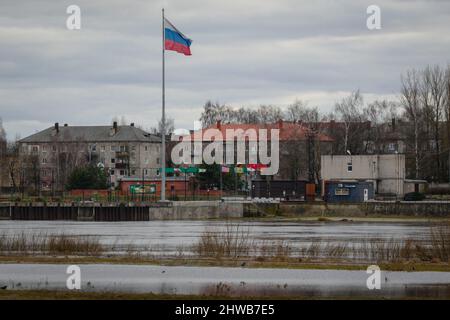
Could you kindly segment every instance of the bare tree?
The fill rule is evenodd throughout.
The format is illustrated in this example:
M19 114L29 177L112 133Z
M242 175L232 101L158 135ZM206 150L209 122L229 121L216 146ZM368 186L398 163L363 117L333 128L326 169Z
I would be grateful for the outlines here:
M238 123L251 124L258 123L259 121L257 112L254 112L256 111L248 108L242 107L240 108L234 112L235 116L235 122Z
M166 135L169 135L174 132L175 128L175 123L173 118L166 118L165 121L166 119L165 131ZM157 127L151 127L145 130L141 128L143 130L156 135L160 135L162 131L162 120L159 120L158 123Z
M165 134L168 135L172 133L175 129L175 123L173 118L166 118L165 121ZM162 120L161 120L159 121L158 122L158 127L157 131L153 130L155 134L161 134L162 130Z
M258 121L260 123L273 123L283 119L283 113L280 108L275 106L269 105L262 105L257 109Z
M211 101L207 101L204 106L204 109L200 118L203 127L209 127L214 125L219 120L223 123L232 123L236 124L251 123L273 123L284 119L284 115L280 107L269 105L262 105L255 109L243 107L236 110L228 106L222 105L218 103L212 103Z
M433 67L427 67L424 72L425 83L429 86L430 96L431 105L433 109L433 129L434 137L436 166L435 167L436 173L435 175L438 180L440 180L441 174L441 157L440 152L441 148L440 143L440 125L443 115L443 111L445 100L445 71L439 66L437 65Z
M320 117L319 112L317 107L308 107L307 103L301 100L296 100L293 104L289 105L285 114L285 120L298 123L311 124L317 122Z
M445 73L445 77L444 82L445 90L444 111L445 118L446 122L447 135L447 139L448 161L448 180L450 184L450 64L446 67Z
M364 117L371 123L371 129L369 133L369 137L368 142L365 146L365 152L369 152L369 146L373 143L374 150L377 152L381 152L381 144L382 140L385 136L386 132L385 124L388 123L394 119L398 118L398 114L397 111L398 105L396 102L385 100L375 100L375 101L367 105L363 110Z
M360 135L361 133L358 129L358 125L355 126L354 130L350 130L353 124L357 124L361 123L365 120L361 108L363 104L363 98L358 89L357 91L351 93L351 94L335 104L335 113L341 120L344 124L344 152L346 152L350 149L349 146L350 136Z
M3 127L2 118L0 118L0 157L4 156L6 153L7 142L6 137L6 132L4 128Z
M405 111L407 118L413 123L414 133L414 144L415 166L415 178L418 179L420 171L419 137L419 126L421 121L422 115L419 97L420 92L419 91L420 82L419 77L417 70L413 69L407 71L406 74L401 76L401 84L402 82L400 101L401 99L401 104Z
M225 123L229 122L231 112L231 108L224 105L219 104L218 102L214 103L210 101L207 101L204 106L204 109L201 115L200 119L203 127L209 127L215 124L219 120Z

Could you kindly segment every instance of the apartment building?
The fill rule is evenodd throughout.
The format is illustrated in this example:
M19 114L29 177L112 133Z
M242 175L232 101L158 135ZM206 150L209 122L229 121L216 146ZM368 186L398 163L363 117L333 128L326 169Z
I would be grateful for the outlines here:
M111 187L117 186L120 180L125 177L137 177L154 178L159 176L161 144L161 138L156 135L150 134L137 127L132 123L128 125L119 125L115 121L112 126L70 126L65 123L62 127L57 123L53 126L23 139L19 141L19 150L23 171L35 177L42 189L62 190L73 168L88 164L95 165L104 169L108 174Z

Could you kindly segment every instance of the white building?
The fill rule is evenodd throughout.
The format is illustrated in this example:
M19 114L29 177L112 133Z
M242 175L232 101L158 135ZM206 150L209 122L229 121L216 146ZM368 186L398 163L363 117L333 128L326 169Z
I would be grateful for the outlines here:
M323 186L325 181L354 181L356 180L373 182L375 192L380 195L395 195L402 198L404 194L405 174L405 154L384 154L382 155L321 155L321 168L322 190L324 190Z

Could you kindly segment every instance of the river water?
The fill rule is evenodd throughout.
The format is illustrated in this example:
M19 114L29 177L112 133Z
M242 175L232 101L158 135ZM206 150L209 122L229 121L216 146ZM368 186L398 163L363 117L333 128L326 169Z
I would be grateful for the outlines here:
M82 281L82 289L88 291L148 292L170 294L193 294L247 296L275 296L344 297L350 296L400 298L417 297L450 298L450 272L381 272L381 290L368 290L366 284L368 274L364 271L328 270L260 269L245 268L166 266L118 265L102 265L81 265ZM143 251L165 255L176 254L182 247L185 254L206 230L225 230L230 227L230 222L209 220L203 221L102 222L40 221L0 221L0 235L10 236L20 234L63 234L84 237L95 237L103 244L111 247L113 251L119 252L131 244ZM250 237L258 241L270 243L282 240L297 248L308 245L317 240L325 244L334 243L362 243L368 239L394 240L399 241L409 239L426 245L430 239L431 225L425 222L319 222L241 221L233 222L232 226L248 233ZM67 277L65 265L28 264L0 264L0 286L5 286L9 289L65 289Z
M184 221L115 222L84 222L62 221L0 221L0 235L27 234L64 234L78 236L88 236L97 238L101 243L112 248L116 251L124 250L131 245L139 250L166 255L175 254L181 250L185 253L189 253L190 248L206 230L213 231L223 231L230 227L230 223L225 221L210 220L200 221ZM318 241L325 245L329 243L350 243L356 246L364 241L376 239L385 240L404 240L408 239L425 244L429 242L430 237L431 225L425 222L320 222L316 221L298 222L263 221L243 221L233 222L232 230L247 233L254 240L270 244L279 241L283 241L293 248L299 248Z

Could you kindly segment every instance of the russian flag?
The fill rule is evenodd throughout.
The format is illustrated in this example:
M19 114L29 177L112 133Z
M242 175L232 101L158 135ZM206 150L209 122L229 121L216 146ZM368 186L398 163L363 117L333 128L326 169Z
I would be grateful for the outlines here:
M165 45L165 49L175 51L181 53L185 55L191 55L190 47L192 40L188 38L184 35L164 17L164 23Z

